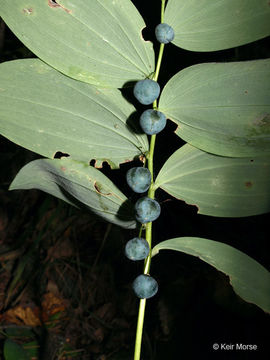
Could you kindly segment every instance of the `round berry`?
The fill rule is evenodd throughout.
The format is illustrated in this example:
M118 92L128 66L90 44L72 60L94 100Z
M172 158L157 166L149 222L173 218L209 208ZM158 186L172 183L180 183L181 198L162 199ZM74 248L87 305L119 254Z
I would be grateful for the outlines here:
M140 124L142 129L146 134L151 135L156 134L162 131L166 125L166 119L165 115L161 112L156 110L148 109L143 112L140 118Z
M157 40L161 43L167 44L173 40L175 35L172 27L165 23L160 23L162 24L157 25L155 29L155 33Z
M141 260L145 259L148 256L149 252L149 246L148 242L145 239L137 237L128 241L125 247L125 254L129 259L134 261Z
M160 93L160 87L158 83L156 81L148 79L143 80L139 81L135 84L133 91L134 95L139 102L144 105L148 105L154 102L158 97Z
M158 289L158 284L156 280L152 277L148 275L142 274L143 275L139 275L133 282L132 286L135 293L139 298L143 299L147 299L152 297L157 293Z
M137 193L142 193L147 191L151 183L151 175L150 171L146 168L140 167L136 167L129 169L126 174L126 179L128 184L133 191Z
M135 214L136 220L143 224L149 222L151 222L155 220L159 217L161 210L159 203L155 200L148 197L143 197L139 199L138 199L136 203L135 204Z

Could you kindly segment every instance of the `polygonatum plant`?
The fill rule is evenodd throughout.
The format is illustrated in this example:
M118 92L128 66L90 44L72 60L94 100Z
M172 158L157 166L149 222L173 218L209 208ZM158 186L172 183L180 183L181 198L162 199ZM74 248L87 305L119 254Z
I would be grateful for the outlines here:
M270 308L269 288L270 280L269 272L259 263L235 248L214 240L191 237L179 237L162 241L152 248L152 222L157 221L162 209L155 196L156 191L162 190L175 198L197 206L199 214L220 217L243 217L267 213L270 209L270 59L217 63L202 63L187 67L172 76L162 89L158 82L164 50L170 41L175 47L195 52L207 52L228 49L256 41L270 35L270 8L268 0L199 0L156 0L156 6L161 6L161 16L156 21L156 63L153 44L142 37L145 22L131 0L1 0L0 15L12 31L38 58L5 62L0 65L0 133L13 142L42 156L23 167L10 185L10 189L40 189L76 206L82 205L106 220L127 229L138 227L138 237L128 245L127 254L133 260L144 260L143 272L133 282L134 293L140 298L134 360L140 359L146 299L156 295L159 283L150 275L151 259L162 250L168 249L196 256L228 275L235 292L246 301L252 303L269 312ZM167 119L177 125L176 133L185 143L166 160L156 177L154 175L154 154L156 137L164 129ZM134 206L121 190L98 169L107 161L113 171L125 162L133 162L136 158L142 161L141 171L137 165L127 175L128 183L135 192L142 194ZM131 100L123 96L123 90L132 85L134 96ZM141 131L132 123L134 115L140 117ZM138 115L138 103L142 103L143 111ZM55 158L57 152L69 155Z

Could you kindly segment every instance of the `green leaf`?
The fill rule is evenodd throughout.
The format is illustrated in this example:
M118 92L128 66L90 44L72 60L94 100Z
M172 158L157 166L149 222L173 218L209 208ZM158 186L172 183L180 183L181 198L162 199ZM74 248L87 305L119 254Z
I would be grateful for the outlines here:
M10 190L23 189L39 189L59 198L76 207L84 207L108 221L126 228L135 228L136 224L134 220L133 209L132 205L121 191L100 171L86 163L79 162L68 158L60 159L43 159L32 161L21 169L10 186Z
M68 153L74 159L87 162L93 159L98 159L98 167L102 161L107 161L113 167L117 167L119 163L131 160L135 157L140 155L148 150L148 141L146 135L139 135L127 125L128 118L136 110L129 102L125 100L120 91L116 89L100 89L88 84L74 80L61 74L38 59L26 59L3 63L0 66L0 133L12 141L45 157L53 158L56 152Z
M217 63L201 64L189 67L178 73L168 82L162 92L159 105L159 110L164 112L167 116L178 125L176 133L187 142L205 151L220 155L238 157L266 155L270 153L270 59L264 60L227 63Z
M11 337L29 338L34 338L34 334L32 330L28 328L17 326L16 326L9 328L7 327L5 330L5 332L6 336Z
M144 21L130 0L93 0L89 1L81 0L59 0L55 1L49 0L1 0L0 15L17 37L33 52L40 58L61 72L75 79L102 87L110 87L119 88L128 82L145 78L154 71L154 55L152 44L143 40L141 32L145 25Z
M190 0L186 1L180 0L169 0L166 8L164 21L174 28L175 34L174 44L185 49L195 51L215 51L234 47L258 40L270 35L270 8L268 0L221 0L217 1L209 0Z
M255 215L270 212L270 158L234 158L222 157L207 153L191 146L192 145L186 144L172 155L165 163L159 173L155 182L155 188L160 187L173 196L184 201L189 204L197 206L200 214L222 217L241 217Z
M202 238L188 237L182 237L164 241L156 245L152 251L152 256L154 256L161 250L165 250L166 249L178 251L191 255L199 257L200 259L213 266L218 270L223 272L229 276L231 284L235 292L247 302L253 303L262 308L265 312L270 312L270 299L269 295L270 291L270 274L265 268L252 258L240 251L226 244Z
M28 356L28 359L31 360L37 359L39 358L40 350L39 346L38 341L35 340L27 343L24 343L24 349Z
M6 339L4 345L4 356L5 360L29 360L29 358L26 353L22 346L15 342L9 339Z

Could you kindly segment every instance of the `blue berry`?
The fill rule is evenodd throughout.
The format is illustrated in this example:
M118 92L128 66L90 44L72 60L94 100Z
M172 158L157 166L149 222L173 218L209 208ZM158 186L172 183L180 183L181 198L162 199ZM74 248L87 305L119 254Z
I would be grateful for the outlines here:
M156 110L148 109L143 112L140 118L140 124L142 129L146 134L151 135L156 134L162 131L166 125L166 119L165 115L161 112Z
M135 84L133 91L134 95L139 102L144 105L148 105L153 103L158 97L160 93L160 87L158 83L156 81L148 79L143 80L139 81Z
M134 261L138 260L142 260L146 258L148 256L149 252L149 246L148 242L145 239L137 237L128 241L125 247L125 254L130 260L134 260Z
M139 298L143 299L147 299L152 297L157 293L158 289L158 284L156 280L152 277L148 275L142 274L143 275L139 275L133 282L132 286L135 293Z
M151 222L155 220L159 217L161 210L159 203L155 200L148 197L143 197L139 199L138 199L136 203L135 204L135 209L136 215L135 213L136 220L143 224L149 222Z
M155 33L157 40L161 43L167 44L173 40L175 35L172 27L165 23L160 23L162 24L157 25L155 29Z
M128 184L134 192L138 193L142 193L147 191L151 183L151 175L150 171L146 168L140 167L135 167L128 170L126 175L126 179Z

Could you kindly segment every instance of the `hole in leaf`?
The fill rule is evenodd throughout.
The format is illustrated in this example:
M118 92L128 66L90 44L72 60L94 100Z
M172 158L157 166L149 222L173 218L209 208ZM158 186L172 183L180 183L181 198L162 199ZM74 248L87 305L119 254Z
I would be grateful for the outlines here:
M66 153L63 153L59 151L57 151L54 156L53 158L56 159L61 159L63 157L69 157L70 155Z
M107 169L108 170L110 171L113 167L114 169L115 164L108 159L92 159L89 161L89 165L96 168L97 169L99 169L103 171Z
M68 13L71 13L71 10L68 9L63 6L64 5L59 4L54 0L48 0L48 5L53 8L57 8L59 7L61 8Z
M141 32L142 38L146 41L153 41L151 42L155 41L155 36L154 29L153 29L149 27L144 27L146 28L143 28Z
M60 5L54 0L48 0L48 5L51 7L60 7Z

